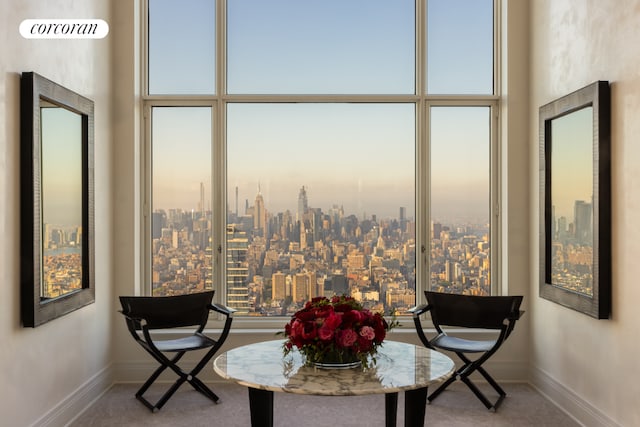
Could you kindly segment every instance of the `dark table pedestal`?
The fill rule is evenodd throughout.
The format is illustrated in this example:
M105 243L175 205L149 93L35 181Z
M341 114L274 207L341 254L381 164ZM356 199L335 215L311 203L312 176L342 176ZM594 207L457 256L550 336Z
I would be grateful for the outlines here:
M273 427L273 406L274 392L272 391L248 387L252 427ZM405 420L404 427L423 427L424 425L427 394L427 387L413 390L409 390L405 391L405 408L404 412ZM396 427L398 392L385 394L385 427Z

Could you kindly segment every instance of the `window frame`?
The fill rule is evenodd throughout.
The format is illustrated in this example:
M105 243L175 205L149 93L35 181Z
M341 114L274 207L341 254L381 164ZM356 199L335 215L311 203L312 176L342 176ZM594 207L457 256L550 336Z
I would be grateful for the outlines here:
M430 285L430 226L429 203L430 197L429 166L429 124L431 107L447 106L460 107L490 107L490 130L490 253L491 295L500 295L504 288L502 281L502 225L501 215L502 179L502 155L500 129L501 117L501 0L493 0L494 17L493 94L481 95L430 95L426 93L427 75L426 0L415 0L415 93L406 95L388 94L369 95L315 94L268 95L262 94L228 94L226 90L227 73L226 66L226 0L215 0L216 69L215 93L211 95L149 95L149 63L148 10L149 0L141 0L140 70L141 98L143 124L141 128L141 183L140 196L142 200L140 262L141 289L135 291L145 295L151 295L152 258L151 223L152 215L151 192L152 177L151 162L151 111L153 107L210 107L212 112L212 225L214 265L213 283L217 283L215 301L223 304L226 300L226 187L226 105L233 103L413 103L415 108L415 191L416 246L416 274L416 305L424 299L420 296ZM240 317L235 320L245 329L281 328L282 318Z

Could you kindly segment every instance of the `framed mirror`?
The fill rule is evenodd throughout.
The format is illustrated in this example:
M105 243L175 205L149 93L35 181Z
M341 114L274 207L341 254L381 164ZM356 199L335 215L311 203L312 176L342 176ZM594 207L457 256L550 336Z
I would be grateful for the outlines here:
M611 308L611 222L610 205L611 195L610 148L610 93L609 82L598 81L590 85L541 107L539 111L540 161L540 296L598 319L609 319Z
M94 106L92 101L33 72L26 72L21 75L21 315L24 327L35 327L95 302L94 263Z

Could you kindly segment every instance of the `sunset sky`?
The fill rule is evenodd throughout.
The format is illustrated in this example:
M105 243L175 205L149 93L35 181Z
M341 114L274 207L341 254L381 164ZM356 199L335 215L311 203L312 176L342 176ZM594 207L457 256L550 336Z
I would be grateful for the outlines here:
M259 186L269 212L295 211L299 189L307 187L310 206L327 210L335 204L343 205L347 214L397 218L399 207L405 207L410 218L415 211L416 165L417 138L415 128L415 107L414 103L342 104L331 103L289 104L231 103L227 110L227 199L230 207L234 207L236 185L241 212L246 199L252 206ZM334 0L312 1L290 0L229 0L227 10L227 80L229 94L415 94L415 5L410 0ZM490 115L487 107L469 108L435 107L431 110L432 126L427 132L431 139L432 214L445 216L455 212L488 218L489 180ZM432 0L428 8L428 76L425 86L431 94L488 94L493 93L492 0ZM212 1L191 0L188 8L169 0L150 0L150 93L215 94L215 9ZM214 116L210 107L153 107L153 208L196 209L201 181L210 190L211 148Z

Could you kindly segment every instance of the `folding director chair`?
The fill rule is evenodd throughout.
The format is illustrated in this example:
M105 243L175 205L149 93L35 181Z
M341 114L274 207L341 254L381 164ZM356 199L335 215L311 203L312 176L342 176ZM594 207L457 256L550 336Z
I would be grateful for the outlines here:
M160 365L137 392L135 396L139 400L153 412L160 410L167 401L185 381L191 384L195 389L215 402L219 401L218 396L196 377L223 344L227 337L233 320L232 314L235 310L216 304L212 304L214 291L164 297L130 296L120 296L122 311L129 331L137 343L141 345ZM179 377L175 382L155 404L148 401L143 395L153 383L167 367ZM206 336L203 332L211 310L225 316L224 327L216 339ZM190 372L185 372L176 364L189 351L209 349L198 364ZM153 331L167 328L185 328L189 335L178 339L161 340L154 336Z
M458 378L465 383L489 410L496 410L506 395L504 391L482 366L500 347L512 332L516 322L524 312L519 310L523 296L473 296L425 291L427 304L411 309L418 336L424 345L430 349L452 351L462 360L463 364L456 370L455 374L437 388L428 398L429 403ZM450 328L470 328L496 330L497 338L488 340L473 340L460 338ZM468 377L476 371L482 375L498 394L499 398L493 404ZM428 311L437 335L429 340L426 335L419 317ZM477 353L475 360L467 355Z

